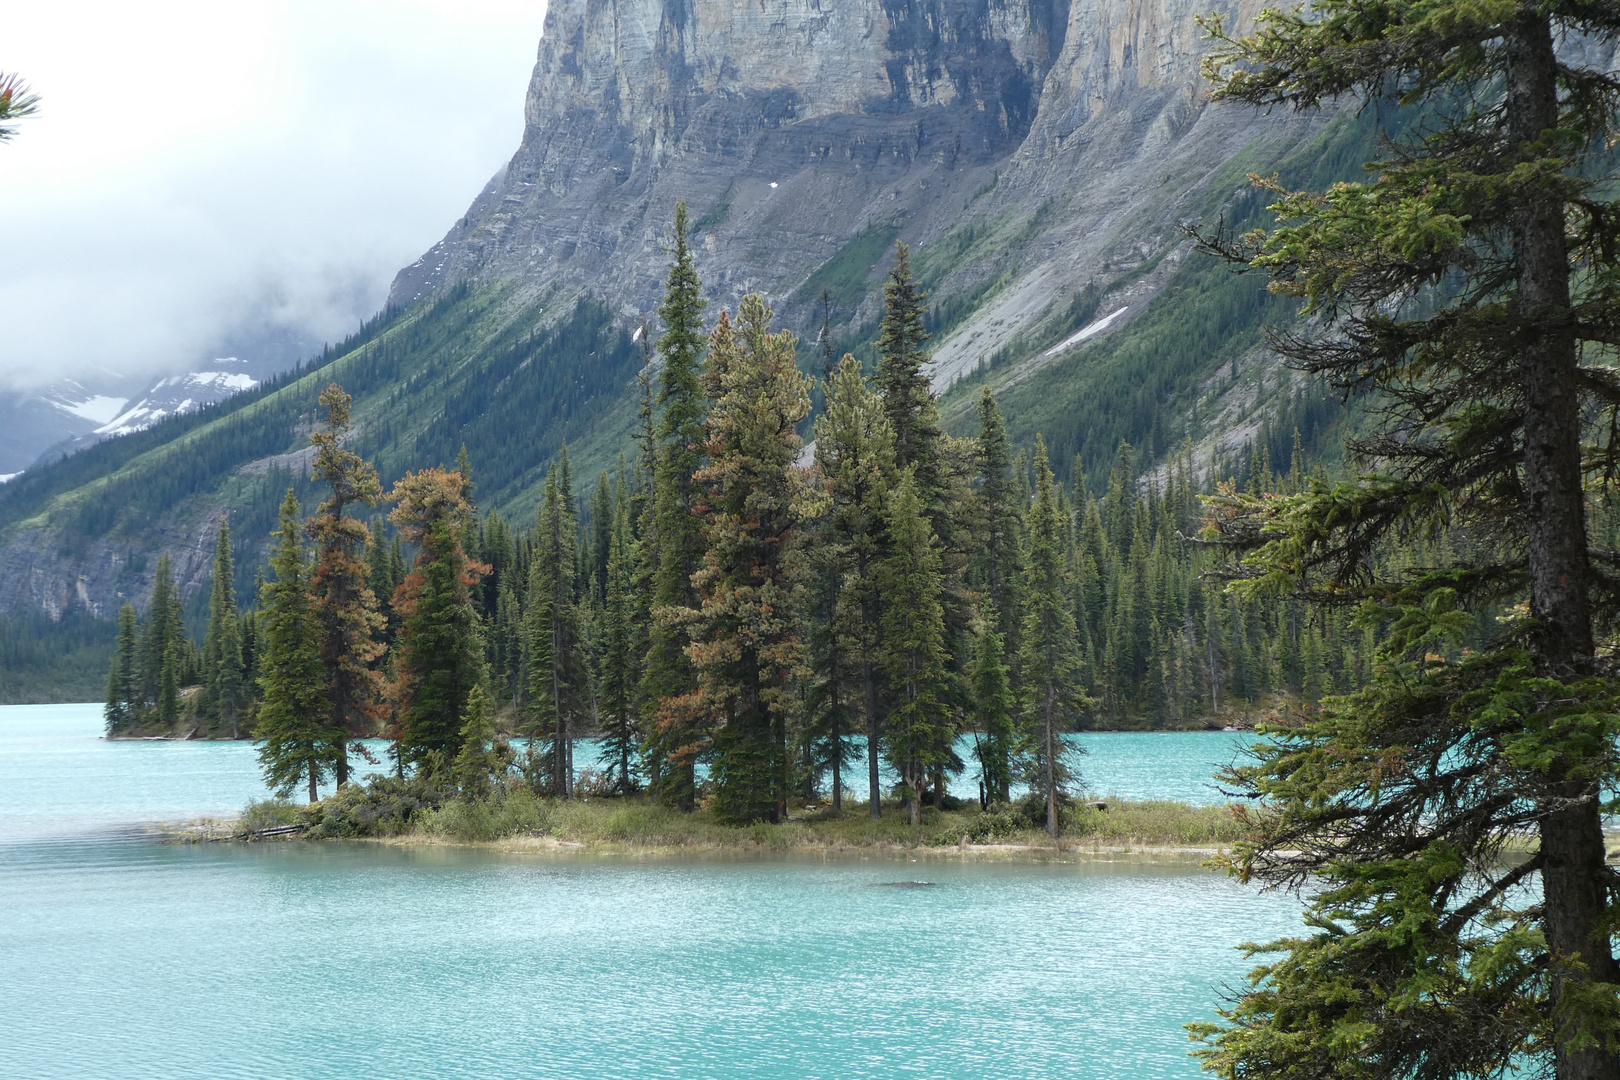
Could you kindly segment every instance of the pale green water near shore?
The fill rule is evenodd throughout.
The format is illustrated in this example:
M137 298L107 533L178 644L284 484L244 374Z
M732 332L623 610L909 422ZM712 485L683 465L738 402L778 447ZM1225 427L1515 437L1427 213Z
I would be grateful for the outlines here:
M1181 1023L1209 1015L1220 989L1250 966L1232 946L1296 930L1299 906L1287 897L1257 895L1213 874L1128 864L1034 867L903 860L704 862L521 858L468 850L411 850L368 845L155 846L125 828L139 821L234 809L258 791L249 746L97 743L83 726L94 709L0 710L0 1001L5 1002L0 1078L570 1077L681 1078L1050 1077L1196 1077ZM907 879L933 882L926 888L891 887Z
M234 815L250 800L269 796L260 779L254 746L247 742L103 741L100 705L0 706L0 837L81 834L85 829L212 815ZM1086 786L1098 794L1135 799L1168 799L1202 805L1223 801L1211 778L1215 768L1228 764L1253 735L1200 733L1085 733L1072 738L1086 752L1076 760ZM967 772L955 779L952 790L964 798L977 797L972 761ZM861 797L865 791L864 759L853 763L844 781ZM969 759L972 744L965 739L958 752ZM588 747L577 755L582 764L591 758ZM379 759L386 746L374 743ZM361 771L378 768L357 763Z

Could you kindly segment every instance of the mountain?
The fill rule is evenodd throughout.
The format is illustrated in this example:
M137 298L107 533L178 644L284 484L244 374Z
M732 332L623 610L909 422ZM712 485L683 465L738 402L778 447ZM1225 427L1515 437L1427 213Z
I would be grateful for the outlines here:
M470 452L483 507L530 516L545 465L566 438L579 476L592 477L626 447L640 353L631 335L659 302L674 204L688 202L711 314L752 290L767 294L781 323L814 341L829 297L834 344L864 353L881 311L881 282L902 239L933 302L934 378L948 424L966 431L976 386L987 379L1004 401L1015 438L1045 433L1056 461L1094 477L1128 439L1145 467L1186 444L1206 464L1297 425L1315 439L1334 424L1333 408L1282 373L1261 348L1261 324L1287 316L1255 278L1235 276L1191 250L1182 222L1251 222L1262 211L1244 177L1254 171L1312 184L1352 175L1371 153L1365 117L1269 115L1208 103L1198 77L1201 0L892 0L854 5L811 0L552 0L526 105L526 130L517 152L437 245L396 277L388 308L346 343L254 389L32 470L0 488L0 610L108 615L126 598L145 599L155 553L169 551L187 597L200 594L219 515L230 511L244 579L260 559L278 498L290 485L309 499L307 439L319 389L337 380L356 396L354 449L374 459L387 479ZM1240 25L1258 6L1243 0L1226 11Z
M153 379L108 375L77 380L63 377L41 388L8 394L0 405L0 482L8 481L39 462L59 458L101 439L142 430L166 417L218 402L260 383L239 359L231 357L213 361L208 369Z
M251 318L215 343L214 357L177 367L160 374L122 375L104 370L72 378L61 376L40 386L12 390L0 396L0 484L37 464L62 457L102 439L144 429L168 416L212 404L291 369L320 349L323 343L307 330L278 320Z

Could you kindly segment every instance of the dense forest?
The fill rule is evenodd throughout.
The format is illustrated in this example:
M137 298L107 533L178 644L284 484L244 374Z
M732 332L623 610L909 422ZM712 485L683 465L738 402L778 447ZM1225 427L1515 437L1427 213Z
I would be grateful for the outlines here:
M597 791L650 791L679 807L707 798L735 821L780 818L790 797L857 795L880 807L875 761L887 760L918 799L944 801L947 777L971 770L989 803L1033 787L1057 810L1069 771L1060 735L1078 728L1171 728L1251 724L1267 712L1364 684L1373 642L1348 610L1312 612L1294 598L1233 596L1211 572L1225 556L1199 541L1204 497L1220 491L1299 491L1308 478L1297 430L1290 445L1266 430L1243 454L1196 469L1187 453L1147 477L1129 444L1116 446L1100 494L1059 481L1045 445L1013 447L994 397L983 389L973 437L946 435L925 376L928 306L900 246L870 371L823 346L820 379L800 373L802 349L756 296L708 325L681 214L658 345L640 334L641 417L631 450L591 485L575 479L566 443L552 457L535 521L524 526L476 509L479 487L509 485L499 445L452 447L453 423L422 432L454 466L406 474L385 497L374 465L351 450L351 396L334 385L321 396L327 418L313 437L313 480L289 489L272 540L272 573L238 609L229 525L221 527L203 644L192 644L166 563L144 620L125 608L108 691L108 732L257 733L277 788L345 780L356 739L386 734L396 770L466 772L465 756L508 763L544 789L566 797L584 773ZM618 359L636 344L596 330L605 317L585 306L556 334ZM500 371L464 391L465 406L531 415L539 402L493 395ZM602 761L573 760L580 736L601 738ZM526 757L495 749L499 734L527 737ZM328 496L306 522L299 505L312 487ZM549 344L516 342L509 367ZM873 771L857 778L845 764L860 755ZM955 748L971 732L970 760Z
M866 814L902 806L913 824L948 803L947 778L973 769L985 811L1021 798L1059 836L1076 766L1062 735L1080 725L1174 726L1267 714L1246 757L1220 772L1241 837L1217 859L1242 882L1299 893L1307 908L1293 936L1247 947L1258 962L1210 1020L1190 1025L1204 1067L1224 1077L1482 1077L1530 1070L1564 1080L1620 1080L1620 884L1609 848L1620 775L1620 385L1615 366L1620 229L1610 172L1620 88L1605 51L1563 46L1620 39L1620 10L1607 6L1344 3L1263 13L1252 37L1205 19L1216 98L1308 110L1347 96L1405 116L1363 182L1299 191L1277 176L1251 178L1273 220L1238 233L1220 224L1195 234L1203 252L1269 279L1271 297L1305 316L1270 342L1297 378L1292 408L1303 424L1323 422L1329 394L1358 401L1365 423L1346 443L1353 471L1305 461L1299 432L1270 430L1232 462L1154 446L1151 471L1108 425L1054 427L1016 445L987 386L971 434L947 432L923 371L931 312L899 244L869 365L825 354L818 389L758 294L707 322L680 212L654 365L646 354L635 447L583 497L560 444L532 529L477 513L473 461L406 474L385 497L372 464L344 447L350 396L331 385L313 461L327 496L310 519L288 491L257 613L243 617L221 585L199 661L184 650L163 576L144 630L127 612L106 708L110 728L176 714L193 663L200 711L250 718L270 785L342 803L359 736L385 736L394 773L367 786L406 794L407 774L456 806L496 803L514 788L559 800L634 792L738 826L782 821L794 800L864 794ZM1129 432L1150 421L1152 397L1121 383L1100 397ZM587 734L606 748L600 771L582 772L574 751ZM349 514L385 501L394 535ZM880 757L899 784L881 789ZM862 743L867 775L849 775Z

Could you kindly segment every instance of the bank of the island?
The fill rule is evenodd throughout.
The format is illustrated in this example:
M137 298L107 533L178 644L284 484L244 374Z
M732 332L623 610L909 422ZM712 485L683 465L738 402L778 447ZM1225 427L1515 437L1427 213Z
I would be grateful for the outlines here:
M422 779L373 776L310 805L275 799L252 802L235 820L206 819L165 828L167 838L182 842L374 841L400 845L474 845L514 851L680 857L807 855L828 857L890 855L959 857L1036 862L1097 857L1200 862L1241 837L1241 814L1232 806L1110 798L1065 800L1060 831L1055 837L1044 830L1044 807L1030 798L986 809L948 797L946 808L924 806L915 825L901 800L886 800L881 817L871 817L868 803L846 801L840 809L821 802L792 802L784 821L728 824L703 805L687 812L666 807L643 795L560 799L539 796L520 784L472 797L439 788Z

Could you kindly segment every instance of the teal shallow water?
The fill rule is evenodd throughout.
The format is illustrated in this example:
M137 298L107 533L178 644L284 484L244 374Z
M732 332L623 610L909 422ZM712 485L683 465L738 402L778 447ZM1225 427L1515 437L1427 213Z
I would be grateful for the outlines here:
M1075 1077L1196 1077L1181 1024L1208 1015L1223 983L1237 981L1248 965L1232 946L1297 929L1298 905L1286 897L1257 895L1211 874L1123 863L1031 868L881 859L844 862L693 862L524 858L461 850L401 850L369 845L154 846L126 828L137 821L233 810L258 791L250 747L99 743L84 733L86 711L0 709L0 1078L573 1077L680 1078Z
M269 796L259 777L255 748L248 742L107 742L100 738L102 724L99 705L0 706L0 841L8 837L77 834L87 829L239 812L247 801ZM1071 738L1084 752L1076 761L1085 786L1095 793L1134 799L1170 799L1198 804L1223 801L1211 777L1217 767L1229 764L1252 735L1200 733L1085 733ZM977 797L974 764L954 781L953 792L964 797ZM865 769L863 758L852 763L844 782L864 797ZM957 749L965 759L971 756L971 741L965 738Z

